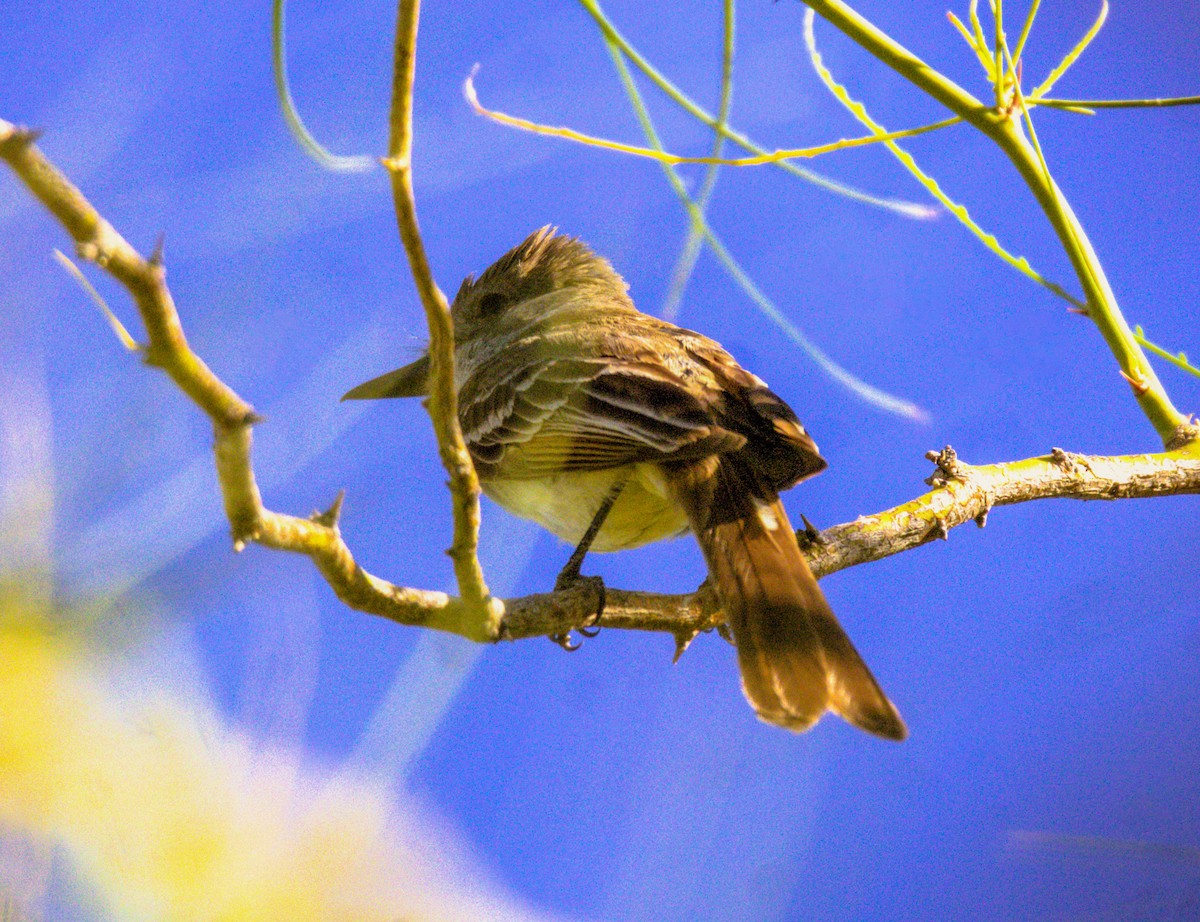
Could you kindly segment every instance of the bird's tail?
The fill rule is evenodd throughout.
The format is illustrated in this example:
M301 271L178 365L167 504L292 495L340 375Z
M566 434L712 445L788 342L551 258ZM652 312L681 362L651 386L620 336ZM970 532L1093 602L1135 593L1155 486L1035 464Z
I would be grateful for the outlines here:
M882 737L901 741L908 734L902 719L877 683L829 607L801 552L779 496L757 478L744 460L732 454L674 470L669 480L697 536L737 645L744 694L762 720L800 732L811 727L826 710L832 710L853 725Z

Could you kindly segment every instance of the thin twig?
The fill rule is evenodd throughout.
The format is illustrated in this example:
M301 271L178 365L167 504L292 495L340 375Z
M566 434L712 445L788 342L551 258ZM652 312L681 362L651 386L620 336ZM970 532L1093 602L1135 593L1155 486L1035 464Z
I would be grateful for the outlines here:
M114 333L123 346L130 352L136 352L140 349L139 345L108 305L104 299L75 263L59 250L55 249L53 253L56 260L84 290L102 312Z
M650 63L616 28L600 7L597 0L578 0L608 39L669 98L685 111L707 126L743 148L755 154L765 154L766 150L747 136L724 124L685 94ZM830 192L866 204L886 209L913 219L927 220L937 217L938 210L927 205L889 198L878 197L787 161L780 161L775 166Z
M418 226L411 174L413 86L420 0L401 0L398 13L388 156L383 163L392 176L393 196L399 230L426 316L430 334L431 381L427 407L437 438L441 460L449 475L453 501L454 537L449 553L454 564L459 592L467 607L478 607L484 636L494 636L499 625L500 607L490 596L477 555L479 522L479 482L459 426L454 371L454 345L453 326L446 298L433 280Z
M273 0L272 39L272 58L277 98L286 123L293 136L305 152L324 168L334 172L364 172L377 166L375 158L364 155L335 155L324 148L306 127L292 98L287 72L286 55L285 0Z
M728 125L732 105L733 73L736 27L736 0L723 0L723 23L721 84L717 120L718 128L714 130L712 157L721 157L726 139L720 130ZM688 230L686 239L671 276L671 281L661 311L662 317L673 322L677 320L684 294L697 262L704 242L703 229L689 214ZM704 217L714 193L720 170L719 164L711 164L707 167L695 204L700 214ZM612 41L606 38L606 43L612 48Z
M1094 23L1080 40L1037 88L1028 95L1034 98L1045 96L1078 59L1091 43L1097 35L1107 19L1109 8L1108 0L1102 0L1101 9Z
M811 358L825 373L865 402L891 413L922 422L928 419L926 412L916 404L891 394L859 378L833 360L779 309L777 305L762 291L740 264L711 227L702 210L691 198L682 181L671 167L663 165L663 170L673 190L688 214L692 225L700 230L713 254L756 307ZM649 143L657 150L661 143L648 111L617 46L606 38L608 49L619 76Z
M1073 296L1058 283L1044 276L1025 257L1007 250L995 235L987 231L976 222L966 207L949 196L934 177L923 170L910 153L893 142L887 142L888 149L916 180L993 253L1025 276L1086 313L1086 304ZM814 27L814 13L811 9L806 12L803 23L804 37L810 60L819 77L834 96L851 114L863 124L882 135L886 131L868 112L863 104L852 97L847 89L837 81L825 63L816 43ZM990 75L993 59L980 44L980 55ZM980 28L977 18L972 23ZM982 41L981 32L976 41Z
M918 136L959 124L963 120L957 116L914 128L839 140L806 148L782 149L742 158L725 158L714 156L690 156L674 154L660 149L648 148L591 135L563 126L551 126L485 107L479 100L474 84L475 68L463 83L464 95L474 112L497 123L535 134L556 137L590 146L654 160L667 165L712 165L736 167L746 167L780 163L791 159L809 159L839 151Z
M1028 99L1029 104L1045 107L1068 109L1112 109L1169 107L1200 105L1200 96L1136 99L1110 100L1069 99L1038 98Z

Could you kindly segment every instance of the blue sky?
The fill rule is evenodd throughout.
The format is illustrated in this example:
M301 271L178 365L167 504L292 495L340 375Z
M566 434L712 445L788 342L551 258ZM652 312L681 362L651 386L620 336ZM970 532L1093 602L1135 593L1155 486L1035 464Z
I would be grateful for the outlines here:
M741 698L732 649L704 635L674 667L671 637L605 631L571 655L540 639L481 649L344 610L306 561L255 548L231 553L211 466L209 425L164 379L124 353L86 297L48 256L66 238L5 173L0 175L0 364L6 368L0 412L25 447L0 475L12 488L20 469L54 484L51 547L64 590L79 596L116 591L147 616L139 629L185 647L226 718L252 735L293 742L322 765L366 765L437 813L500 885L540 911L573 919L1178 919L1200 902L1200 701L1196 497L1108 504L1045 502L995 510L986 528L823 580L830 602L911 728L904 745L885 744L830 719L802 737L759 724ZM347 489L343 534L366 567L404 585L449 589L449 516L432 439L418 403L338 404L347 387L412 358L426 339L382 175L322 173L288 137L273 94L266 4L9 4L5 5L0 117L44 129L42 146L132 243L147 251L164 232L170 283L195 350L269 420L256 431L256 465L269 507L303 515ZM788 318L852 373L925 409L924 423L884 414L844 391L761 315L707 252L700 258L678 320L717 339L791 403L830 461L829 471L786 495L789 512L826 526L907 501L925 490L925 451L950 443L971 463L1020 459L1057 447L1106 455L1159 448L1096 329L986 251L948 215L920 223L832 195L774 169L724 170L709 215L727 245ZM642 138L592 21L574 3L429 4L418 47L415 177L419 215L436 277L447 292L544 223L581 237L615 263L642 309L658 313L687 230L683 214L656 164L503 129L470 113L460 89L473 64L485 106L636 143ZM1127 317L1168 349L1199 353L1195 306L1200 299L1200 110L1036 113L1049 164L1093 241ZM394 10L386 5L292 4L288 57L296 103L316 136L339 153L384 152ZM802 4L786 0L741 5L732 122L770 148L810 145L861 133L812 73L802 44ZM1064 97L1116 98L1200 93L1200 5L1118 1L1101 36L1057 88ZM1027 191L998 153L961 126L905 145L1004 244L1074 291L1069 266ZM605 9L640 50L704 105L716 108L721 24L715 4L610 2ZM547 590L570 549L485 502L482 561L499 594ZM939 2L862 2L856 8L978 95L989 90ZM940 119L939 108L818 21L825 62L889 129ZM688 591L704 577L699 553L690 538L590 560L585 568L622 587ZM810 166L870 192L924 203L923 192L885 151L831 154ZM1094 3L1045 2L1025 59L1036 82L1092 23ZM644 85L661 134L674 152L706 153L707 132ZM1158 373L1182 410L1200 409L1200 381L1161 363ZM131 327L137 318L119 289L94 270L88 274Z

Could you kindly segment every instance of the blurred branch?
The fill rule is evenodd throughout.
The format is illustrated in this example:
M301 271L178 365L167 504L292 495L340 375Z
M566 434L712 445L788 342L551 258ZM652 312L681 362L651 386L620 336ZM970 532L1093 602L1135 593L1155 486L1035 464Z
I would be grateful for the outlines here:
M114 333L125 349L131 352L140 352L140 346L127 330L120 320L110 308L105 300L73 261L59 250L55 248L54 257L59 263L85 291L101 311L105 317Z
M711 157L720 157L726 140L721 131L728 125L732 102L736 9L735 0L723 0L723 13L721 87ZM677 320L685 290L692 275L704 242L704 229L689 213L688 234L671 276L671 282L661 310L662 316L673 323ZM709 164L695 202L698 213L703 217L713 196L720 169L718 164ZM612 54L615 47L611 39L606 37L606 44Z
M418 227L412 181L412 113L416 44L419 16L419 0L400 0L397 24L388 156L383 163L390 172L399 231L425 313L430 333L429 355L431 360L430 395L426 404L437 438L441 460L450 477L449 485L453 503L454 535L449 554L453 560L459 592L464 603L480 621L478 639L495 639L501 613L499 603L490 597L477 555L479 523L479 482L460 430L454 374L454 346L453 325L447 300L433 279Z
M579 0L580 4L594 20L608 42L613 43L659 89L686 112L722 136L754 154L762 155L767 151L744 134L737 131L696 103L652 65L616 28L603 11L596 0ZM775 164L783 170L828 191L862 203L886 209L913 219L931 219L937 216L937 210L929 206L895 199L874 196L784 160Z
M376 164L375 158L364 155L335 155L326 150L307 129L294 103L287 74L286 55L285 0L272 0L272 59L277 98L286 123L294 138L311 157L324 168L336 172L362 172L372 169Z
M810 357L825 373L860 399L880 409L910 419L923 422L929 418L924 410L912 402L891 394L859 378L833 360L800 330L757 285L711 228L701 206L693 200L675 170L666 164L661 164L666 178L689 216L691 225L697 228L715 256L729 275L743 290L755 306ZM606 36L606 44L624 88L648 142L656 149L661 148L661 143L646 106L618 47Z

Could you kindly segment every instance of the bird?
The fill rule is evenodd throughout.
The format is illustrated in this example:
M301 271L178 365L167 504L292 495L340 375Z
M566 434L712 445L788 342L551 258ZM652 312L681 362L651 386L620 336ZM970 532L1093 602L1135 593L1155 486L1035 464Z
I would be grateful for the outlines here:
M791 407L712 339L637 310L623 278L585 243L548 226L537 230L478 276L466 277L451 304L455 345L454 372L460 426L484 494L515 515L533 520L567 542L578 543L573 574L587 549L603 552L632 548L690 531L696 536L735 644L744 695L762 721L796 731L809 730L827 710L869 733L895 741L906 738L907 728L839 623L802 554L779 494L828 466ZM413 362L354 387L342 399L408 398L427 394L430 363L427 352Z

